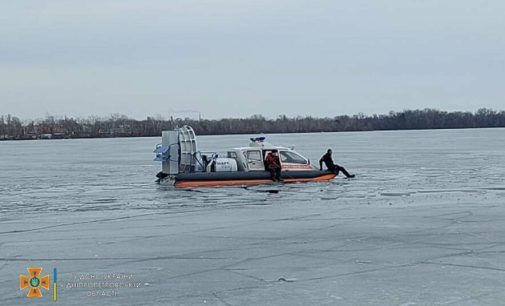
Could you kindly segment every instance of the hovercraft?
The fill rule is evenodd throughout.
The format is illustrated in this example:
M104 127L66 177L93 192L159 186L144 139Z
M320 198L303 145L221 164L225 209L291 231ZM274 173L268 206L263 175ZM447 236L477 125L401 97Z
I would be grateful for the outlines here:
M265 141L265 137L250 138L249 146L234 148L221 153L217 152L206 152L198 150L195 132L190 126L184 126L175 130L162 132L162 143L157 145L154 151L156 155L155 160L162 162L162 171L156 175L160 183L172 183L177 187L194 187L237 186L265 184L272 183L269 172L266 167L265 158L272 150L278 150L281 166L281 176L284 183L315 182L328 181L335 178L336 174L329 171L321 171L311 164L309 160L290 148L273 145Z

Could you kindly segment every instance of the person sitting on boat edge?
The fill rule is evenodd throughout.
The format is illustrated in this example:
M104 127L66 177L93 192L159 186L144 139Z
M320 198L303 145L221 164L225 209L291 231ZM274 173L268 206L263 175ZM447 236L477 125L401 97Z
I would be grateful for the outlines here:
M348 178L352 178L356 176L353 174L349 174L347 170L345 168L334 163L332 157L332 150L328 149L326 154L323 155L319 161L321 172L323 169L323 165L322 167L323 161L330 172L331 171L337 175L338 175L340 171Z
M273 150L269 153L268 153L265 159L266 165L271 177L272 181L282 181L281 174L281 166L277 150Z

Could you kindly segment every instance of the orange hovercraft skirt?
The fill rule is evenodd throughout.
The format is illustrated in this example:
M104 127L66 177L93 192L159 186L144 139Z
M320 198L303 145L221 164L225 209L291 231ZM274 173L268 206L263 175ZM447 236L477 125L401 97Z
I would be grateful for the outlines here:
M192 173L180 174L175 177L175 186L184 188L191 187L208 187L231 186L240 186L253 185L268 184L272 183L269 172L265 171L259 171L261 172L233 173ZM336 176L336 174L328 171L322 171L313 170L309 171L290 171L282 172L283 183L323 182L333 180Z

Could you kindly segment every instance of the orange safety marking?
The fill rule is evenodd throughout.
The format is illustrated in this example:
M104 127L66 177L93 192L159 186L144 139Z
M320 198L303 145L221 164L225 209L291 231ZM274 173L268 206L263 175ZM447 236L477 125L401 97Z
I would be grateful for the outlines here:
M253 185L273 183L271 179L243 179L241 180L225 180L203 181L180 181L175 183L175 187L205 187L226 186L249 185ZM331 173L312 178L285 178L283 183L313 182L328 181L335 178L335 174Z

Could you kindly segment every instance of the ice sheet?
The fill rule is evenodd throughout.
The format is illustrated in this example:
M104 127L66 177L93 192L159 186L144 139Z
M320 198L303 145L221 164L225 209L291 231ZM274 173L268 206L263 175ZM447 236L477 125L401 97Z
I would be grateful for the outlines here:
M26 305L26 292L19 290L18 277L31 265L42 266L46 273L58 268L59 301L61 305L455 305L497 305L505 301L505 167L505 129L486 130L352 133L309 135L272 135L270 142L292 145L315 161L326 147L334 147L336 161L358 175L352 180L339 178L328 184L264 185L259 187L178 190L153 183L157 165L150 165L148 152L156 138L0 143L1 172L0 221L0 305ZM130 273L141 288L122 288L114 297L90 297L87 288L67 288L83 273L101 276L112 273ZM201 145L233 145L246 136L204 137ZM46 305L52 301L48 290L41 299L30 301L31 305ZM30 153L21 158L11 154L20 150ZM76 155L65 154L76 151L83 152Z

